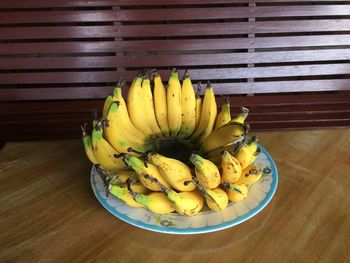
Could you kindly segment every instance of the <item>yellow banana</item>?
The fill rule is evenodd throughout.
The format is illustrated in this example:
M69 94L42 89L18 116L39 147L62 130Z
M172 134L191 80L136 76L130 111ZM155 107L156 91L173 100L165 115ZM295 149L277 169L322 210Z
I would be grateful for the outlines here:
M130 86L128 93L127 106L130 119L136 128L141 131L145 134L149 136L153 134L152 130L148 123L147 119L145 118L144 107L144 99L142 96L142 88L141 84L142 82L142 78L139 74L136 79L133 81L133 85Z
M105 118L107 115L110 105L113 101L113 95L108 95L105 100L103 107L102 113L102 117Z
M129 191L127 187L121 187L117 185L114 185L110 184L108 188L108 191L113 195L117 197L123 201L128 205L132 207L143 207L143 205L135 201Z
M233 118L232 119L230 122L235 123L239 123L243 124L248 116L249 112L249 109L245 108L246 107L241 107L241 112Z
M171 72L168 84L167 97L167 101L168 123L171 136L173 137L177 135L181 127L182 118L181 101L181 86L180 82L178 78L178 73L175 68Z
M154 106L156 118L160 128L162 132L165 136L170 136L168 121L167 102L167 98L166 91L159 73L155 72L157 73L154 73L154 88L153 92L154 100Z
M198 84L198 89L196 95L196 114L195 129L197 129L199 125L200 121L201 114L202 108L202 100L199 94L200 90L200 84Z
M218 128L223 126L230 122L231 121L231 117L230 104L228 97L225 97L225 101L222 106L221 110L217 117L214 130L218 129Z
M82 132L82 136L84 148L86 154L88 158L93 164L97 164L99 162L96 160L96 156L95 158L92 145L91 137L86 131L86 124L83 126L81 126Z
M150 176L146 177L153 183L157 184L171 201L173 202L175 210L180 214L185 215L192 216L200 212L203 206L204 202L204 200L200 192L196 189L192 191L186 192L177 192L171 189L170 189L162 184L157 180L154 178Z
M196 177L201 185L207 189L213 189L219 186L221 180L219 171L215 164L210 161L205 159L198 155L194 154L192 154L190 158L190 161L194 164L195 168Z
M146 178L146 175L150 176L154 178L161 183L167 187L171 187L170 186L167 182L162 176L158 168L154 165L150 163L146 163L138 158L133 156L125 155L124 160L127 164L129 166L138 174L138 178L141 183L147 188L153 191L161 191L161 190L158 185L152 182Z
M149 146L145 145L146 144L141 144L134 142L128 138L131 135L126 135L127 131L123 129L119 122L118 115L119 103L113 102L110 106L107 116L107 123L104 124L107 138L110 144L118 151L122 153L127 153L138 156L140 154L149 151Z
M152 93L151 89L150 80L148 76L144 76L142 83L142 97L144 101L144 117L147 119L148 125L151 129L154 135L158 136L162 136L162 133L160 128L159 127L156 119Z
M240 163L242 167L242 169L244 169L248 166L254 162L260 152L260 150L258 147L258 141L257 137L253 137L250 142L247 142L242 145L242 146L235 155L235 157Z
M237 202L242 201L247 198L248 194L248 189L247 185L243 184L231 183L224 183L223 185L225 189L225 191L228 196L229 201L233 202Z
M172 187L179 191L191 191L195 189L194 183L191 183L192 177L191 171L189 167L183 163L176 159L166 157L161 155L157 153L148 153L148 160L159 168L162 176Z
M228 152L224 151L222 155L221 170L221 180L222 184L224 182L233 183L238 180L242 172L242 168L238 160L234 157Z
M191 81L190 77L187 71L185 71L184 77L182 85L181 96L182 121L181 128L178 134L178 137L182 138L186 138L190 136L193 132L195 128L196 122L196 97Z
M235 123L231 122L214 131L208 136L204 139L201 145L201 151L202 153L206 153L211 151L222 147L235 141L239 139L243 136L245 136L249 129L249 125L245 124Z
M217 114L217 107L213 88L208 82L205 93L203 103L200 122L198 128L197 127L195 131L192 135L190 139L195 141L200 142L204 139L212 132L216 118Z
M94 155L95 156L98 163L105 169L111 171L118 172L126 168L126 166L122 159L123 158L115 158L121 154L113 148L103 137L103 131L101 126L102 126L101 122L100 122L93 128L92 135L92 143Z
M228 204L228 197L225 191L219 187L212 189L208 189L204 187L200 184L198 180L194 179L193 181L196 186L200 191L204 197L207 205L209 208L215 211L220 211L226 208Z
M247 185L252 184L256 182L261 178L262 174L262 173L261 169L254 165L250 165L244 169L243 170L241 175L237 181L235 182L238 184L245 184Z
M126 135L129 135L131 141L141 144L148 144L148 139L146 135L140 130L136 128L130 119L126 103L122 95L122 90L121 85L117 85L114 90L114 95L113 99L116 103L117 100L119 104L116 118L119 122L125 132Z
M129 190L135 201L142 205L149 210L155 213L160 214L167 214L172 212L175 211L174 205L173 204L167 197L164 193L160 192L153 192L147 195L134 192L132 189L132 184L130 185L129 183Z
M111 176L108 182L110 184L122 186L122 185L126 184L128 178L129 179L137 179L137 174L133 171L121 171Z

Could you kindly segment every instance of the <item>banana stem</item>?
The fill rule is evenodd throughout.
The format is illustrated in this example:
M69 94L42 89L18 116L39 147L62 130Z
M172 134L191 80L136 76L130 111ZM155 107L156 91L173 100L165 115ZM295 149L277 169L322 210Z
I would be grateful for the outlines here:
M135 201L136 201L136 199L137 193L136 193L131 189L131 185L135 182L135 179L132 179L128 178L126 182L127 182L127 187L128 191L132 196Z
M106 197L110 196L109 195L109 181L110 181L107 177L107 176L103 170L101 168L99 164L95 164L97 165L94 165L96 170L98 174L101 178L104 184L106 192Z
M158 185L162 191L166 194L169 192L169 189L162 184L155 178L151 176L148 174L147 173L144 177L154 183Z
M199 184L199 182L197 178L193 177L192 180L193 184L194 183L197 188L198 189L199 189L203 196L207 196L219 206L219 204L217 202L212 196L208 194L206 190L203 186Z

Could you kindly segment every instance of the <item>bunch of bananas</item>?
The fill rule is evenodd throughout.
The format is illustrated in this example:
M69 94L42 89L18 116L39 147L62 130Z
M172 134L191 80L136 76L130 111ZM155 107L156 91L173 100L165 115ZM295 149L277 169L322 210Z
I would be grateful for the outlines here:
M181 84L177 70L172 69L166 89L161 78L155 70L139 73L131 83L126 102L122 94L122 83L118 83L112 94L105 99L101 118L93 121L92 134L88 134L86 125L82 126L84 147L87 157L96 167L98 173L104 181L108 192L122 200L128 205L134 207L143 207L155 213L162 214L176 212L185 215L194 215L200 212L205 204L210 209L217 211L225 209L229 202L239 202L248 196L248 186L258 181L262 174L261 169L252 164L260 152L257 137L248 137L249 125L244 123L250 111L243 107L238 115L232 118L228 98L224 103L218 115L213 86L209 82L205 89L203 98L199 96L200 84L196 93L187 70Z

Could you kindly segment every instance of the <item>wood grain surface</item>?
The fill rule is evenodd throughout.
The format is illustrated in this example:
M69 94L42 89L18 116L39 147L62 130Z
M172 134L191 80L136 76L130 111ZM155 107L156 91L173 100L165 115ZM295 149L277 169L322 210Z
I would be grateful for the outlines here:
M258 215L239 225L228 229L212 233L186 236L155 233L134 227L116 218L103 208L94 196L89 183L90 164L84 154L81 140L70 140L17 142L9 142L0 150L0 262L199 262L349 262L350 232L350 197L348 193L350 187L349 164L350 148L350 129L330 129L328 130L300 131L256 132L265 148L269 151L276 163L279 171L279 184L274 198Z

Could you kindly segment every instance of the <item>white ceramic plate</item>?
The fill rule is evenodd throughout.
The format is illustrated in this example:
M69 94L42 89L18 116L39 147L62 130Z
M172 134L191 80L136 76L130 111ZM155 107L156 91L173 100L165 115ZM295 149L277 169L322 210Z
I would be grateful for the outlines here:
M262 150L254 164L262 168L263 172L262 178L256 183L250 186L248 197L244 201L237 203L230 203L226 209L220 212L210 211L201 212L194 216L185 216L175 213L160 215L154 213L143 208L135 208L127 206L125 203L112 195L106 196L106 191L102 180L93 166L91 173L91 184L93 191L100 202L110 213L122 220L132 225L145 229L157 232L175 234L195 234L211 232L220 230L237 225L249 219L258 213L269 203L276 191L278 180L278 174L276 166L272 158L262 146L259 146Z

